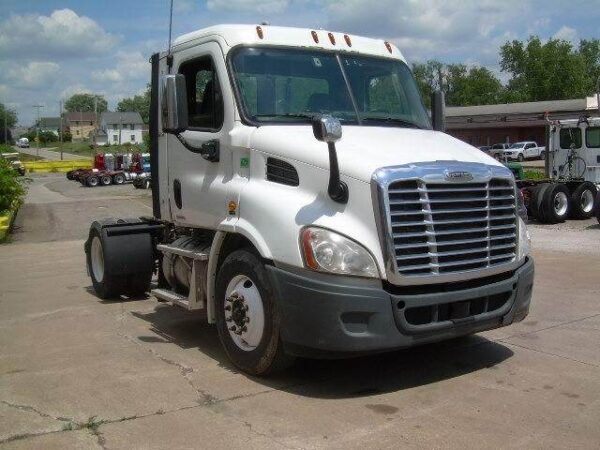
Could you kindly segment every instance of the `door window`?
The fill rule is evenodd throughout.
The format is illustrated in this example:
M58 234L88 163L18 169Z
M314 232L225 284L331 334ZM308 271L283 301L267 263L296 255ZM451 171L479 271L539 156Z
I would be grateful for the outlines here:
M560 131L560 147L563 149L570 149L572 144L574 144L574 148L581 148L582 144L582 134L580 128L562 128Z
M188 119L190 129L211 130L218 130L222 127L223 121L223 99L214 64L211 57L203 57L180 65L180 72L184 75L186 82L188 105Z
M586 131L586 141L587 147L592 148L600 148L600 127L588 127Z

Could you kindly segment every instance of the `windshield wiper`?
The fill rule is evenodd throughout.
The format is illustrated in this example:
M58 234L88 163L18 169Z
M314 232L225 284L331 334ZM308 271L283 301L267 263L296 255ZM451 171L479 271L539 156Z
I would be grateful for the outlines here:
M388 117L360 117L364 121L375 121L387 123L393 123L401 125L407 127L411 128L424 129L421 125L410 121L398 118Z
M316 114L296 113L284 113L280 114L257 114L252 117L257 118L274 118L281 117L288 118L307 119L311 121L312 121Z

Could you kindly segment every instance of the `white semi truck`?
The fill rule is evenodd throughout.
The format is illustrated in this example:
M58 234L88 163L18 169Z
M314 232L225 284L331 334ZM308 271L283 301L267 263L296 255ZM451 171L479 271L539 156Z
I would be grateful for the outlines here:
M168 51L152 55L150 135L151 139L153 218L109 219L92 223L85 248L89 273L98 296L107 298L144 293L150 290L157 298L205 314L209 323L215 323L221 342L233 363L248 374L265 375L288 364L294 356L341 357L393 350L502 327L521 320L528 314L535 271L513 174L494 159L443 132L442 97L434 95L433 127L408 66L400 51L388 42L326 31L268 26L224 25L201 30L179 37Z

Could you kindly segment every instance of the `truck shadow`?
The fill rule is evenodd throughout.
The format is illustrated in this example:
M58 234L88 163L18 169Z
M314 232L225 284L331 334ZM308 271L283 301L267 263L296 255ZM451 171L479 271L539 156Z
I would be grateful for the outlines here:
M154 336L138 336L142 342L151 343L158 342L175 344L183 348L198 348L202 353L218 362L223 369L249 378L267 387L307 397L334 399L369 396L398 391L444 381L471 373L486 370L491 371L496 370L498 365L512 356L513 352L506 346L477 335L460 338L436 344L431 344L404 350L340 360L324 360L298 359L287 371L265 378L251 377L240 372L230 363L220 344L216 328L206 323L206 319L171 306L162 305L147 313L131 312L134 316L150 323Z

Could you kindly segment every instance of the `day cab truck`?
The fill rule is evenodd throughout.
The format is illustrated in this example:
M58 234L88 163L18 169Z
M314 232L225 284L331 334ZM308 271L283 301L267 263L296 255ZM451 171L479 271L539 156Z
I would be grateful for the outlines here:
M521 190L530 217L542 223L553 224L563 222L568 219L589 219L595 216L595 209L600 208L595 202L600 184L600 116L582 116L582 117L563 120L553 120L548 117L547 136L547 151L544 155L545 165L545 177L541 179L517 179L517 187Z
M511 171L484 153L440 131L443 124L441 95L435 94L432 125L411 72L401 52L389 42L333 32L268 26L226 25L199 30L176 39L171 50L151 56L151 147L153 217L95 221L85 244L88 270L98 297L106 298L142 294L150 290L157 299L203 313L209 323L215 324L222 344L233 364L249 374L264 375L288 365L294 356L330 358L388 351L452 338L504 326L522 320L528 314L534 278L534 265L518 191Z

